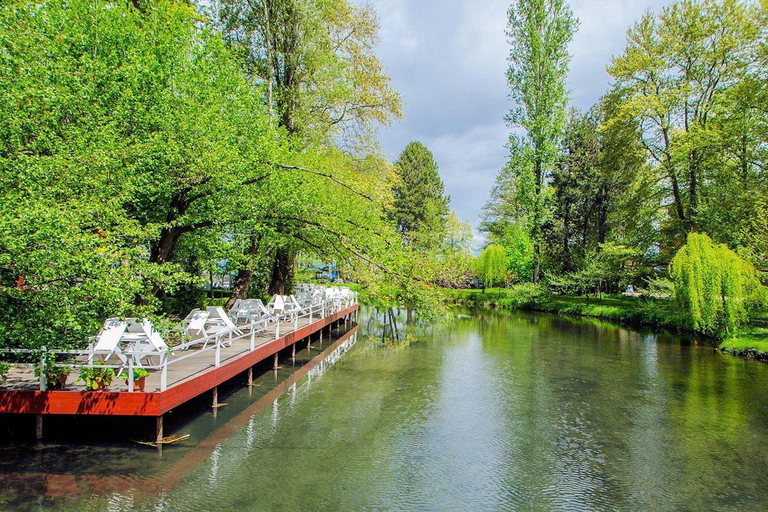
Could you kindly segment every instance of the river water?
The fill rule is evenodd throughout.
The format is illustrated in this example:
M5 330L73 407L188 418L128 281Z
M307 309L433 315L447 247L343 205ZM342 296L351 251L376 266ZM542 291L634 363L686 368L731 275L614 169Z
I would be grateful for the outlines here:
M712 349L672 335L655 335L599 322L525 313L463 315L445 325L411 329L408 344L381 346L377 333L380 327L373 312L361 323L359 336L327 352L325 362L300 376L285 364L278 379L269 371L259 378L260 387L231 394L216 418L204 407L179 426L179 433L191 433L188 443L166 447L162 455L129 442L4 447L0 452L0 506L14 509L223 510L768 510L768 365L713 353Z

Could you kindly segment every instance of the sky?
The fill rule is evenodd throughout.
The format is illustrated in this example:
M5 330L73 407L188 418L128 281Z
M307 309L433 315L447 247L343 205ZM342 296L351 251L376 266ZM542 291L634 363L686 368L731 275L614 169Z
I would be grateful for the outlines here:
M469 221L476 228L498 171L505 164L507 153L505 147L510 131L503 119L511 107L505 75L509 48L505 32L509 0L367 0L376 9L380 23L380 40L377 50L405 104L403 121L381 130L381 147L393 162L409 141L418 140L431 150L436 160L453 208L461 219ZM668 0L571 0L571 7L581 23L570 49L572 57L569 78L572 106L586 111L606 92L610 84L610 78L605 69L612 57L624 51L627 29L649 9L655 12L672 2Z

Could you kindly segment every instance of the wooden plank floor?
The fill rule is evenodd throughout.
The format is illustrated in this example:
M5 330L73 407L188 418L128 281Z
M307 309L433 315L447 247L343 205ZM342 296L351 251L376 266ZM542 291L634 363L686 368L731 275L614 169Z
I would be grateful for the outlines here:
M0 413L77 414L160 415L233 377L294 343L305 340L327 326L355 312L359 306L353 306L323 319L316 319L310 324L308 317L300 319L295 331L293 322L280 324L280 337L276 339L275 326L256 335L254 352L250 350L250 336L233 341L231 345L220 350L220 367L215 367L215 349L202 351L200 346L185 350L178 350L169 357L166 391L160 391L161 371L153 371L147 379L145 392L128 392L127 384L121 379L115 379L109 389L103 392L88 392L82 383L75 383L76 373L71 374L66 390L42 392L31 368L15 369L9 374L9 380L0 391Z

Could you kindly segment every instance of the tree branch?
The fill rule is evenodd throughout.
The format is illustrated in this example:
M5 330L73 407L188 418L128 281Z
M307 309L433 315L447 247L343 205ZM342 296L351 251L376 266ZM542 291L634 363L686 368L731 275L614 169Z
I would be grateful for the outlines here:
M336 178L333 175L319 171L317 171L294 165L288 165L277 163L271 163L276 167L287 170L295 170L329 179L340 186L369 201L375 202L372 197L359 191Z

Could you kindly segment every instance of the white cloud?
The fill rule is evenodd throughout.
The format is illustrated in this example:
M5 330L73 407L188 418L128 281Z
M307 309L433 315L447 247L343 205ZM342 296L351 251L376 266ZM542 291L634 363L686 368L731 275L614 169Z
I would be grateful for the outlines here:
M434 153L453 206L462 218L468 218L476 226L497 172L505 163L507 152L504 147L510 131L502 121L511 106L505 78L508 50L505 32L509 0L486 0L482 2L467 0L371 0L381 22L379 54L392 77L394 87L404 96L406 120L382 132L382 147L394 160L410 140L420 140ZM610 86L610 78L605 69L612 56L623 52L627 28L648 9L658 10L673 0L572 0L572 8L582 24L571 46L572 60L569 80L574 105L586 111Z

